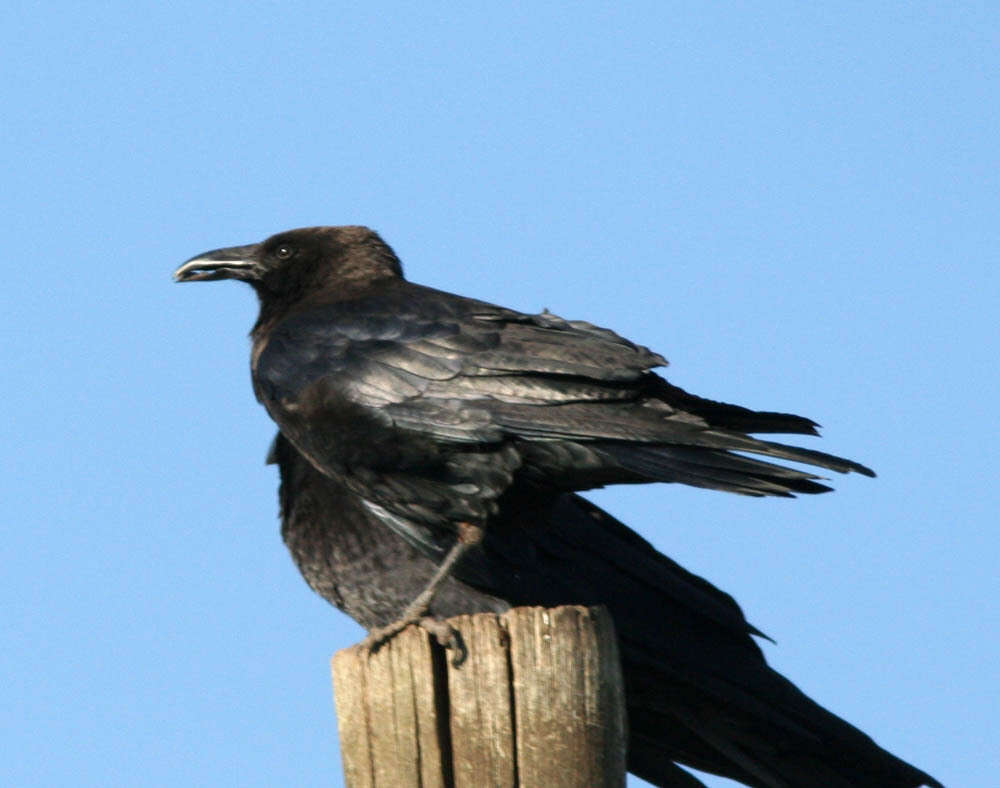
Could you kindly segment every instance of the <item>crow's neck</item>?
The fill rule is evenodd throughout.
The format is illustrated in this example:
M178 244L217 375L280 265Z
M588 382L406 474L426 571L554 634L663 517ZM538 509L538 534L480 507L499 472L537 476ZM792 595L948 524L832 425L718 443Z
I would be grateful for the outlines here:
M257 320L250 333L253 344L254 359L262 352L272 331L287 318L321 306L359 299L375 291L382 291L393 288L404 281L393 273L388 273L384 276L366 279L356 278L342 278L335 287L314 287L300 293L283 297L276 297L259 289L260 311Z

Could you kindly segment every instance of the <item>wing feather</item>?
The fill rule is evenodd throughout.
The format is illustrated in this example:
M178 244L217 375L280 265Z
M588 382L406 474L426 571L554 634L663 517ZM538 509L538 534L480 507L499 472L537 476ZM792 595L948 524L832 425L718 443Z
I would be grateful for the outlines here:
M568 321L551 314L529 315L401 282L398 288L354 302L321 306L284 321L260 356L256 372L264 398L291 403L318 380L372 417L372 424L390 424L398 440L461 447L466 469L449 482L451 492L462 497L479 496L460 487L466 481L480 478L486 467L476 459L506 444L546 442L595 446L581 453L588 459L578 468L579 450L534 453L545 460L536 470L547 482L570 489L617 481L673 481L753 495L784 495L827 490L812 474L741 455L751 454L813 465L840 472L872 473L862 465L824 453L753 438L739 430L737 425L760 426L761 431L813 432L813 422L786 414L760 413L694 397L668 384L650 371L667 363L663 357L612 332L581 321ZM487 484L486 499L503 492L495 484ZM429 463L438 462L440 451L428 452Z

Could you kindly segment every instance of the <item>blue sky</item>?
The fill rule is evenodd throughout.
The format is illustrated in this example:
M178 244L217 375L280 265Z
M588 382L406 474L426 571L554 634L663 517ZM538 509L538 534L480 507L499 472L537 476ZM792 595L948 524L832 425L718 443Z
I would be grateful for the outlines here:
M671 556L737 597L751 621L777 639L767 658L812 696L951 786L992 786L999 768L997 433L1000 211L1000 19L993 3L590 3L10 3L0 9L3 181L2 363L6 418L0 420L4 511L0 730L5 746L0 782L13 786L342 785L326 659L362 635L358 627L307 590L278 538L275 470L262 462L274 429L249 389L247 332L257 309L250 290L233 284L173 286L170 271L192 254L302 225L359 223L374 226L397 249L412 280L530 311L545 309L608 326L670 358L669 380L705 396L810 416L824 425L822 448L872 465L880 478L836 478L837 493L801 501L760 501L668 486L606 490L592 496Z

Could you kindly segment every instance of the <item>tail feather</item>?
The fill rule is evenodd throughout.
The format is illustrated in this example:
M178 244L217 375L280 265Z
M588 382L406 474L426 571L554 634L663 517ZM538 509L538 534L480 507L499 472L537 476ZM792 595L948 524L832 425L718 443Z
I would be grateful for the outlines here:
M942 787L935 779L878 746L871 738L809 698L769 666L749 634L754 632L731 597L677 566L609 515L576 495L560 496L548 514L520 512L511 500L505 510L510 518L488 531L483 549L497 561L512 562L517 582L509 584L510 573L486 572L481 578L503 583L512 603L559 604L571 599L578 603L607 605L619 636L629 721L629 770L656 785L698 788L704 784L676 764L735 779L755 788L893 788ZM540 517L547 527L523 529L517 522L537 523Z
M728 431L747 433L776 433L817 435L818 424L810 419L792 414L776 412L760 411L704 398L691 394L655 375L650 383L652 396L665 402L676 408L693 414L701 418L707 423Z
M831 488L816 481L819 477L813 474L716 449L670 446L637 446L625 444L602 445L601 450L615 458L623 467L647 480L674 482L751 496L769 496L792 497L796 494L815 494L829 491Z
M759 440L750 436L712 430L708 430L698 436L703 445L730 450L778 458L824 468L842 473L856 472L871 477L875 476L874 471L859 463L823 452L770 441Z
M706 704L705 699L685 710L672 695L669 712L660 713L645 706L648 699L629 709L629 721L640 729L630 740L630 764L635 763L637 774L657 774L667 770L669 764L680 761L702 771L727 777L756 788L808 788L815 785L830 788L944 788L935 779L878 746L873 740L803 696L799 712L810 715L808 732L789 731L764 715L734 707L730 703ZM671 743L690 741L696 746L665 750L662 741L669 729ZM653 731L661 731L660 742L648 734ZM679 729L687 732L678 737Z
M781 458L793 461L827 468L841 473L856 472L872 478L876 476L875 472L862 464L823 452L767 441L756 441L762 448L749 448L747 451Z

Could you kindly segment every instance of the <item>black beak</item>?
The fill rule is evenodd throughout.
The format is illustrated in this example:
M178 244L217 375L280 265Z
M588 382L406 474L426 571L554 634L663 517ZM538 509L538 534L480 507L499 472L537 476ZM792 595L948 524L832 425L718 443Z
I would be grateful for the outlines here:
M187 261L173 273L174 280L178 282L207 281L223 279L234 279L244 281L254 281L259 278L261 272L258 260L259 244L253 244L214 250L201 254Z

